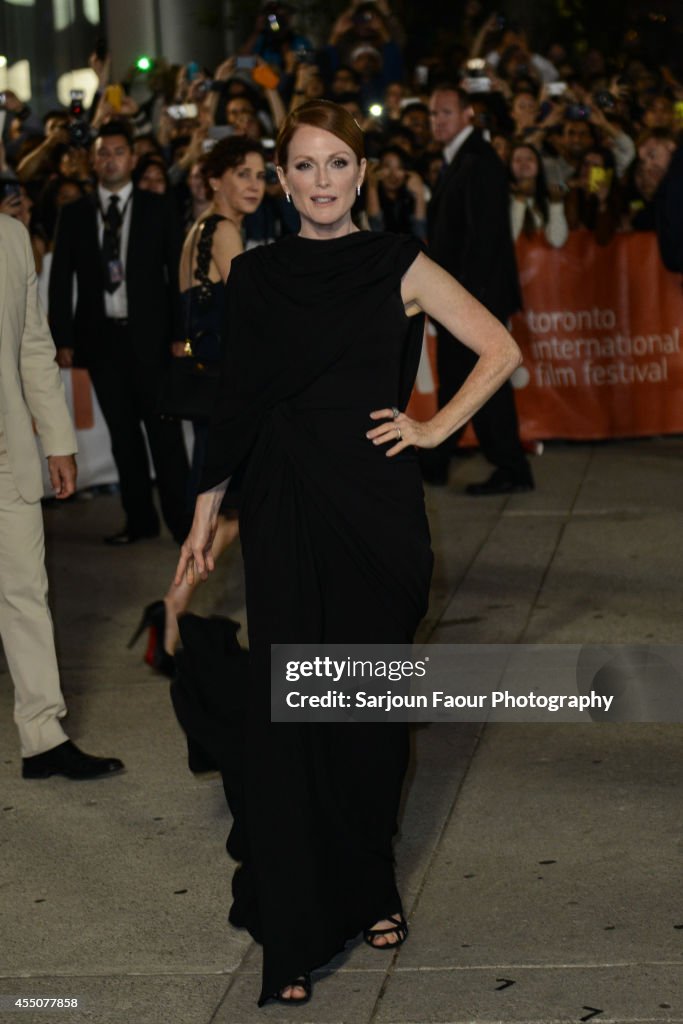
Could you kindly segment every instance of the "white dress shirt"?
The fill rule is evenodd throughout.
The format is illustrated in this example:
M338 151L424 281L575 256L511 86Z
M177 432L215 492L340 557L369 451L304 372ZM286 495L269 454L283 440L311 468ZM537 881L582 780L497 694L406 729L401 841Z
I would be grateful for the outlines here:
M461 147L473 131L473 126L468 125L459 132L443 149L443 154L447 165L451 165L450 164Z
M120 258L123 270L123 280L117 289L112 293L104 291L105 315L109 318L126 318L128 314L127 290L125 273L129 238L132 206L133 183L129 182L126 186L116 193L111 192L98 185L97 191L98 203L98 241L101 249L103 239L104 229L103 213L107 212L111 195L117 195L119 199L119 210L123 216L120 239Z

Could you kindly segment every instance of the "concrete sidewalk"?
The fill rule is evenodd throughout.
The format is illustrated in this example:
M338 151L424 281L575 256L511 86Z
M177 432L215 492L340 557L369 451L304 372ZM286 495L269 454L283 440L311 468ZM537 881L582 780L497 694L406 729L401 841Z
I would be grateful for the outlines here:
M0 674L0 997L80 997L79 1011L0 1010L0 1021L124 1024L233 1024L295 1020L300 1024L514 1024L683 1022L683 923L680 821L683 733L678 725L435 725L414 730L416 755L396 855L412 936L396 956L359 944L348 949L333 972L316 976L313 1000L306 1007L256 1006L260 968L259 947L227 924L231 867L223 846L229 824L219 778L195 778L186 769L183 740L170 706L167 684L124 647L145 604L164 593L177 553L170 541L150 542L125 551L104 547L99 537L120 527L118 501L102 497L46 511L51 586L72 738L90 752L122 756L129 770L119 777L92 783L21 781L8 675ZM456 462L449 489L429 489L428 502L437 559L431 606L420 637L443 642L615 643L680 642L683 607L681 531L683 440L675 439L599 445L553 446L534 465L538 491L505 499L463 497L462 486L487 472L478 456ZM195 610L244 616L239 554L234 550L199 596Z

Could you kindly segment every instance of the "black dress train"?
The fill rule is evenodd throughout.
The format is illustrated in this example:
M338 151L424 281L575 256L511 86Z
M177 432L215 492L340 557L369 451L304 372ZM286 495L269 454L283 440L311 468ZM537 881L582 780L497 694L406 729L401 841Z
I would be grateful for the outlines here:
M245 707L229 699L230 679L192 690L185 671L174 695L178 715L188 732L218 753L234 821L227 848L239 864L234 877L230 922L247 928L264 949L261 1004L303 972L322 966L361 930L402 908L394 877L392 842L409 747L406 724L270 723L270 643L410 643L427 606L432 559L418 460L412 449L392 458L366 438L370 410L407 404L419 360L423 317L406 317L400 292L401 278L421 250L416 238L360 231L334 240L314 240L293 236L234 258L226 291L226 355L220 396L211 425L201 491L240 471L240 531L245 570L250 652Z

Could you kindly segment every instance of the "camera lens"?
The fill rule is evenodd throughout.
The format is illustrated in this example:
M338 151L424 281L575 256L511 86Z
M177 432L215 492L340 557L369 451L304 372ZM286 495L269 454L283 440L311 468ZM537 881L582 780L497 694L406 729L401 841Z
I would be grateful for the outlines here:
M595 94L595 102L600 109L605 112L614 110L616 106L616 101L610 92L606 90L602 90Z

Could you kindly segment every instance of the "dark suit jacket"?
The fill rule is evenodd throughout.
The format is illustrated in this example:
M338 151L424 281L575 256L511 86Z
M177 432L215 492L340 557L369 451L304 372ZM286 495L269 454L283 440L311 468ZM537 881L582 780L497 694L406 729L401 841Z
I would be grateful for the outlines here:
M429 256L451 274L502 322L522 307L513 242L511 235L509 207L509 181L504 167L493 149L478 131L474 130L461 146L434 192L428 208L428 230Z
M133 189L128 249L125 260L129 329L136 357L150 368L158 367L170 357L170 343L184 337L178 283L181 236L176 212L168 198ZM97 202L91 195L62 208L57 228L49 289L49 320L56 346L75 348L74 364L86 367L90 364L105 326L104 285L101 252L98 241ZM72 299L74 274L77 282L77 304L74 312Z

